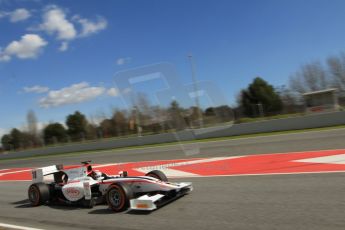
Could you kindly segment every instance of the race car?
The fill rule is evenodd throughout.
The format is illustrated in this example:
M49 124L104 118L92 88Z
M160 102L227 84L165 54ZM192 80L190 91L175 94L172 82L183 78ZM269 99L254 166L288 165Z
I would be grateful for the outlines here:
M63 165L55 165L39 168L32 170L32 183L28 190L28 197L32 206L38 206L44 204L51 204L60 203L72 205L81 205L90 208L97 204L108 204L109 208L116 212L127 210L142 210L151 211L176 199L187 194L193 190L192 183L188 182L175 183L169 182L167 177L162 171L154 170L143 176L130 177L126 171L122 171L117 175L109 175L93 169L90 161L84 161L81 166L72 168L64 169Z

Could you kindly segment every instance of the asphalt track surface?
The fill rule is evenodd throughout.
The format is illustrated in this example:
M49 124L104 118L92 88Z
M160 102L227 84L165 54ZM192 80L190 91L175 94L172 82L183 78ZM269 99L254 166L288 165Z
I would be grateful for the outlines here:
M215 177L174 179L178 181L192 181L194 186L194 192L160 209L150 213L113 213L104 206L98 206L93 209L61 206L44 206L32 208L28 205L26 192L30 182L0 182L0 222L10 224L46 229L185 229L341 229L345 229L345 172L336 173L304 174L251 176ZM276 153L316 150L345 149L345 129L321 131L222 141L199 143L200 154L190 156L185 154L178 145L144 149L107 151L94 154L82 154L70 156L60 156L22 160L0 161L0 169L19 167L36 167L59 163L68 164L77 164L81 161L90 159L99 164L105 163L190 158L199 158Z

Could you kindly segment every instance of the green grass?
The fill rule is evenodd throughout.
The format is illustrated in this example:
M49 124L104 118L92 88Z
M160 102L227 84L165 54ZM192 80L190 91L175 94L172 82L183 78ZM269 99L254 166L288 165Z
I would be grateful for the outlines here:
M151 147L161 147L175 145L179 143L182 144L196 143L200 143L214 141L218 141L233 140L245 138L261 137L268 136L285 134L298 133L306 132L311 131L320 131L345 128L345 125L341 125L339 126L335 126L318 128L306 129L297 130L281 131L266 133L262 133L242 135L226 137L213 138L205 139L201 139L189 141L176 142L172 142L160 144L151 144L139 146L129 147L124 147L111 149L101 150L83 151L73 152L61 153L46 155L37 155L19 158L0 159L1 162L13 160L26 160L36 158L48 158L64 156L75 156L83 154L95 154L105 152L117 152L125 150L129 150L140 149Z

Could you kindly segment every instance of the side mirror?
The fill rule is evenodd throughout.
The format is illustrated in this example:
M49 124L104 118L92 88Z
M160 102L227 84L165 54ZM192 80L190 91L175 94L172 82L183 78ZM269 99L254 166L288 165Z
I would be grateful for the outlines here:
M126 171L120 171L119 174L120 177L127 177L128 176L128 172Z

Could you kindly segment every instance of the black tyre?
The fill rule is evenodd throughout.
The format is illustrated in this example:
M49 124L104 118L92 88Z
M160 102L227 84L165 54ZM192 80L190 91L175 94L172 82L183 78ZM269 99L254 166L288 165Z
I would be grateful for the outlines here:
M130 201L133 197L133 193L131 189L127 184L121 183L115 183L111 185L110 185L105 196L106 196L106 201L110 209L111 209L116 212L124 211L124 210L128 209L129 205L130 205Z
M50 198L50 193L49 186L43 183L35 183L30 186L28 190L28 197L30 202L32 206L38 206L46 203Z
M167 182L168 180L167 176L161 171L159 170L155 170L148 172L145 176L153 177L162 181Z

